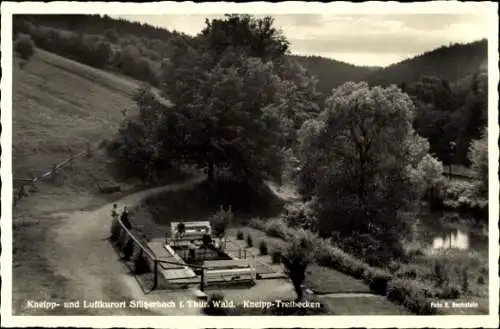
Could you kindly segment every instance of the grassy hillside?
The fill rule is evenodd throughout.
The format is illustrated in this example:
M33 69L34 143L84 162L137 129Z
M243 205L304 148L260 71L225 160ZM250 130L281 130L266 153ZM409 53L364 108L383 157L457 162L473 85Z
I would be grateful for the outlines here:
M15 64L13 75L13 173L15 177L27 177L32 170L37 174L50 170L51 166L67 158L72 150L77 152L85 148L86 142L95 143L100 139L110 137L116 130L122 118L122 110L134 106L131 97L138 87L137 82L107 73L41 50L37 49L36 54L23 69Z

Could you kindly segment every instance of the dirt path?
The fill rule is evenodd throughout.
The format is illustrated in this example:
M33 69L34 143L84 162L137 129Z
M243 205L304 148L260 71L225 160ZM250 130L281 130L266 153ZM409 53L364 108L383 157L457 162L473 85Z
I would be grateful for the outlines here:
M145 295L140 288L132 275L128 275L125 265L119 260L118 256L107 239L109 233L111 204L107 204L94 211L83 211L55 214L62 222L55 231L53 244L54 248L47 257L56 274L65 277L68 281L67 286L72 290L71 293L82 305L83 301L126 301L130 300L155 301L160 301L158 294ZM202 181L204 177L199 177L180 184L175 184L143 191L124 197L116 202L121 209L123 205L134 206L141 202L144 198L158 193L180 189L194 185ZM109 309L89 309L84 312L97 315L144 314L144 309L117 308ZM161 314L173 314L176 310L168 309L162 309ZM169 295L166 301L177 296ZM181 314L190 313L184 309Z

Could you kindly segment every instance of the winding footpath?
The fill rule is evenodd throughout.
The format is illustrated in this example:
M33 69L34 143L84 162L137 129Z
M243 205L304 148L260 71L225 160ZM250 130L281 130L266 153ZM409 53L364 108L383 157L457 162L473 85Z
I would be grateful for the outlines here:
M182 183L169 185L142 191L129 195L121 199L103 206L96 210L56 214L62 222L55 232L55 250L51 250L49 261L56 274L65 277L71 290L71 294L81 301L121 301L138 300L155 302L161 300L167 301L177 297L171 294L161 296L155 293L145 295L132 275L128 274L128 270L122 262L107 239L109 234L111 221L110 212L113 203L117 203L120 208L124 205L132 207L137 205L147 197L167 191L173 191L193 186L203 181L206 177L198 177ZM141 309L120 308L106 309L88 309L88 313L95 315L110 315L155 314ZM185 316L187 310L161 309L154 308L161 311L158 315L176 314ZM193 309L195 315L199 310Z

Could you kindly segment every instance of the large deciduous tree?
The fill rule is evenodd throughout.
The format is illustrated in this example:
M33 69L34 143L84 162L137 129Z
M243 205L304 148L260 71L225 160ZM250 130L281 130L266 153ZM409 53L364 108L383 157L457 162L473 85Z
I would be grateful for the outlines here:
M195 163L207 169L210 179L217 170L224 169L229 171L235 178L245 179L250 178L261 178L265 176L277 177L280 173L280 143L281 133L280 122L274 106L277 90L280 86L280 79L272 73L272 63L264 63L260 60L255 58L242 58L239 62L227 68L217 67L212 70L199 85L193 101L183 112L189 119L189 124L187 128L191 137L188 142L189 154Z
M318 111L311 100L314 95L314 80L298 67L285 62L285 58L288 48L288 41L272 26L273 20L268 17L259 19L246 15L229 15L224 19L209 20L202 33L192 40L176 39L172 43L173 48L170 58L162 64L163 89L175 105L170 111L176 114L178 128L164 130L163 140L174 133L181 142L173 149L182 150L182 161L197 165L207 171L210 179L222 170L239 180L272 178L280 180L285 146L293 144L295 132L305 120L314 117Z
M142 179L146 181L155 181L163 171L171 168L173 162L180 160L185 138L182 128L183 117L173 108L171 103L163 99L148 87L141 87L134 97L138 107L138 113L125 118L110 149L112 154L118 161L118 167L121 174Z
M313 103L315 81L300 67L285 60L289 42L272 26L274 21L270 17L258 19L247 15L229 15L225 18L208 21L204 30L194 39L178 38L171 40L170 57L162 63L162 96L171 100L175 105L167 109L152 92L145 92L137 100L140 113L125 122L120 132L120 152L122 159L128 159L132 169L145 171L141 176L154 177L168 163L174 161L195 165L207 171L209 179L214 179L220 173L228 174L233 179L244 182L258 182L269 177L278 180L282 177L282 164L287 159L282 153L294 144L296 131L305 120L315 117L319 111ZM124 60L128 59L132 50L130 45L122 55Z
M412 127L412 115L413 105L408 95L402 92L395 86L370 88L365 82L355 83L349 82L335 89L326 102L325 108L318 118L305 123L300 132L300 149L299 156L302 166L299 175L299 186L304 194L317 197L316 205L319 218L319 232L324 233L335 231L342 235L367 234L380 242L379 251L400 251L399 238L411 227L399 215L401 211L408 210L419 197L417 176L413 174L421 161L428 152L428 142L417 135Z

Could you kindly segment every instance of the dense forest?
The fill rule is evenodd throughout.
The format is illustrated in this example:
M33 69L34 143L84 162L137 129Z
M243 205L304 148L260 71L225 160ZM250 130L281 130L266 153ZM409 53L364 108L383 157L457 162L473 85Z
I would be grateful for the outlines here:
M324 101L331 92L332 89L341 85L347 81L359 82L365 79L373 72L382 69L375 67L362 67L331 59L318 56L303 56L291 55L292 58L296 60L312 75L316 76L318 79L317 89L321 94L321 101Z
M454 82L470 75L477 74L484 71L487 67L487 40L482 40L466 44L452 44L448 46L443 46L394 64L370 74L366 79L370 84L385 85L396 83L403 83L410 84L419 81L422 76L434 76L443 80Z

